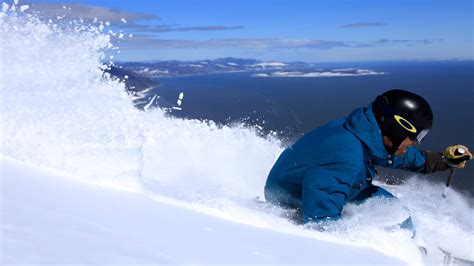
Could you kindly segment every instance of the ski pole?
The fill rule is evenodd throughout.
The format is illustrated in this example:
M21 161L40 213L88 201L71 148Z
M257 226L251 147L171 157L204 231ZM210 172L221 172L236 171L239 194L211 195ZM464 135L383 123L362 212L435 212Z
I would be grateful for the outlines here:
M443 198L446 198L447 193L448 189L450 186L454 176L456 169L457 168L451 168L449 171L448 177L445 188L442 194ZM462 155L465 153L465 149L461 148L457 148L455 151L455 155Z
M449 188L455 173L456 168L451 168L449 171L448 177L445 188L442 194L443 198L446 198L447 193L448 189Z

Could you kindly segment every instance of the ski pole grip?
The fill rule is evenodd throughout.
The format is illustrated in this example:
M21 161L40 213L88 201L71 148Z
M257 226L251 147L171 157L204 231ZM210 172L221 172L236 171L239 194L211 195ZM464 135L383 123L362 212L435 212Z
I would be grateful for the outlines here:
M465 152L465 149L463 148L458 148L456 149L454 154L458 156L462 156Z

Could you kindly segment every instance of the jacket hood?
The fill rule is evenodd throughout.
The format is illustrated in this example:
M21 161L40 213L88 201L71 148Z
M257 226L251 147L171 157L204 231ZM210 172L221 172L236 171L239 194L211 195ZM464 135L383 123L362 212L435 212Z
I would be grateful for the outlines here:
M349 115L344 123L344 127L355 136L363 143L365 148L369 155L373 159L386 159L389 155L384 146L383 142L383 138L379 127L374 114L372 110L372 103L367 107L359 108L355 110Z

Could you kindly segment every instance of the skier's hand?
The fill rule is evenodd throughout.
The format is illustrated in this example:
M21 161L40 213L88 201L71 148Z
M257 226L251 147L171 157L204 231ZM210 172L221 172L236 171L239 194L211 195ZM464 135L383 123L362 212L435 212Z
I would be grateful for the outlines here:
M452 145L454 146L450 146L444 151L443 155L446 160L448 165L454 168L464 168L467 161L471 160L473 156L467 147L463 145Z

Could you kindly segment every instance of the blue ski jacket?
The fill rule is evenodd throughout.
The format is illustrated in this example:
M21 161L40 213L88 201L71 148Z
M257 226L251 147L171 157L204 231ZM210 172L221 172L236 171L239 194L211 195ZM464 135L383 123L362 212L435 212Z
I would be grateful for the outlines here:
M400 168L423 173L425 158L423 151L410 146L402 156L391 156L384 147L383 138L370 104L368 107L356 109L346 118L336 120L313 130L302 137L289 147L283 151L270 172L265 185L265 197L268 202L287 208L300 209L303 216L303 222L316 221L323 218L338 219L345 203L355 200L359 193L370 186L376 172L374 165L395 168Z

